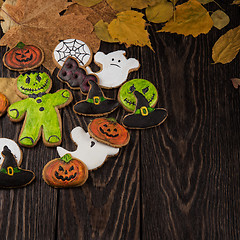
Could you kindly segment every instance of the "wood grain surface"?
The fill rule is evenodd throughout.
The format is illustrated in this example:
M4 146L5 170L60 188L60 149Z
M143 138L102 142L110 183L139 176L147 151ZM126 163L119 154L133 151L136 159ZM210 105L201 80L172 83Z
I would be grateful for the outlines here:
M125 45L102 43L100 50L106 53L120 49L125 49L128 57L133 57L139 60L141 64L139 71L131 73L128 79L143 78L152 82L158 90L159 99L156 107L165 107L168 111L168 118L163 124L155 128L143 130L130 130L131 139L128 145L122 148L117 156L110 157L100 169L90 172L88 180L82 187L70 189L53 189L44 182L41 176L44 165L58 156L56 148L47 148L41 141L32 149L22 147L23 155L22 168L33 170L37 179L28 187L17 189L0 189L0 240L46 240L66 240L70 239L89 240L161 240L222 239L227 240L240 239L240 180L239 176L240 154L240 92L233 87L230 79L234 77L240 78L240 54L229 64L212 64L211 49L218 38L228 30L239 25L240 8L229 4L233 1L220 2L231 20L228 26L221 30L213 29L206 35L201 35L196 38L166 33L155 33L161 26L153 23L148 28L154 51L146 47L133 47L126 49ZM73 151L76 147L70 136L71 129L79 125L86 130L91 118L78 116L72 110L73 105L83 98L79 90L71 90L75 99L71 104L60 111L63 122L63 140L61 146ZM10 138L17 141L22 123L11 123L5 114L0 120L0 137ZM8 70L0 61L0 77L17 77L19 73ZM53 84L52 93L61 88L69 88L56 78L57 68L52 75ZM127 111L120 108L109 115L121 122ZM105 96L116 98L118 90L104 90ZM6 51L6 47L0 47L0 59ZM212 5L205 6L214 10ZM94 70L98 68L92 64Z

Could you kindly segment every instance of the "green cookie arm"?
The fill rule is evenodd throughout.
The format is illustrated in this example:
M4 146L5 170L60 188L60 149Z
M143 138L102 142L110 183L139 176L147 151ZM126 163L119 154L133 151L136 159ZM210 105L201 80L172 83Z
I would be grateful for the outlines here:
M53 106L57 106L62 105L66 103L68 104L69 103L72 101L72 95L70 91L66 89L62 89L52 94L51 95L51 102Z
M29 99L26 99L19 101L12 104L8 109L8 114L10 118L10 119L15 120L20 120L22 119L24 115L27 110L29 101Z

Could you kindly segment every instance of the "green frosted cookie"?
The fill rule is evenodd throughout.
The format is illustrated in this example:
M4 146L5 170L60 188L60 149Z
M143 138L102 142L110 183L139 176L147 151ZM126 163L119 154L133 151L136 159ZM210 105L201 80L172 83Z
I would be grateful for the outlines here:
M21 132L19 138L19 143L24 146L32 147L36 144L42 133L44 144L48 146L56 146L60 144L62 139L61 132L61 118L58 109L64 107L72 101L72 95L70 91L65 89L61 89L54 93L48 93L52 86L52 82L50 78L46 73L42 72L36 72L32 73L24 73L19 76L17 82L17 92L21 97L26 99L14 103L9 107L8 111L8 115L12 121L18 122L25 118Z
M158 98L158 94L157 90L154 85L150 82L144 79L132 79L121 86L118 93L118 100L122 105L125 110L132 112L135 110L136 104L136 99L133 93L135 91L142 93L147 100L150 106L150 107L154 107L156 105Z

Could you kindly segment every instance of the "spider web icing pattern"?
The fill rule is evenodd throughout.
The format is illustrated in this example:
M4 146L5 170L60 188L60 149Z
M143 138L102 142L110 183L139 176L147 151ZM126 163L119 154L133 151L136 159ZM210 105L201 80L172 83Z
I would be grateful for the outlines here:
M57 62L62 66L68 56L71 56L77 59L78 62L83 66L87 63L91 56L91 54L90 50L87 45L83 42L76 39L72 39L72 41L62 41L56 48L61 44L62 45L60 49L55 49L54 52L55 53L54 55ZM56 55L57 52L57 57Z

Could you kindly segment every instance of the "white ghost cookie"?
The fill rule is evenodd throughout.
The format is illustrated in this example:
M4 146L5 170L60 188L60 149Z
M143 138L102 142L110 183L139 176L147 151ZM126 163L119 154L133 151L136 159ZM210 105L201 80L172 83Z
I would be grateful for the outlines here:
M115 88L119 87L122 83L126 81L129 73L133 71L135 71L139 69L140 65L137 59L133 58L131 58L127 59L125 56L126 52L122 50L118 50L107 54L105 54L102 52L97 52L94 57L94 61L97 65L101 67L101 71L94 73L94 74L98 76L99 80L99 85L104 88ZM90 67L86 67L88 73L93 73Z
M14 141L10 139L6 138L0 138L0 153L3 151L4 146L7 146L10 151L11 149L11 152L14 156L17 162L18 167L21 164L22 160L22 152L17 143ZM0 154L0 165L2 165L4 159L2 155Z
M80 127L75 127L71 132L71 136L72 140L76 143L77 147L77 149L76 150L72 152L65 149L61 147L57 147L57 150L60 157L63 157L65 154L70 153L73 157L78 159L85 163L88 169L91 170L95 169L101 166L104 162L108 156L112 156L117 154L119 152L119 148L115 148L99 142L94 139L86 132Z

